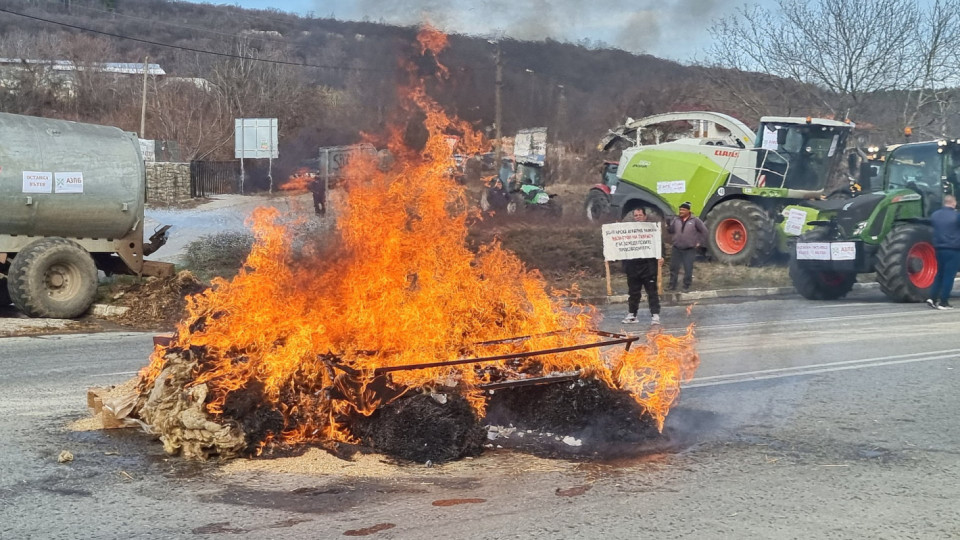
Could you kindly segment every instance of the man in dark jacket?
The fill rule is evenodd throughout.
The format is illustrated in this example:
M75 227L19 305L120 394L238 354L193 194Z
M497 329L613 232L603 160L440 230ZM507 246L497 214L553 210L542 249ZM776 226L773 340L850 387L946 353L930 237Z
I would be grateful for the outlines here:
M638 323L637 314L643 290L647 291L648 304L651 315L651 324L660 325L660 304L658 290L658 268L663 259L647 258L623 260L623 269L627 276L628 290L628 313L622 322L626 324ZM639 222L648 221L644 208L638 208L633 211L634 221Z
M696 249L702 244L707 234L707 229L701 220L691 214L691 202L685 202L680 205L677 216L668 224L668 231L671 235L673 248L671 253L669 290L676 290L679 276L679 271L682 265L684 271L683 286L684 291L688 291L692 283L694 261L697 253Z
M308 188L312 193L313 199L313 203L316 215L321 216L325 216L326 209L327 205L326 200L326 187L324 181L318 177L315 178L309 183Z
M933 244L936 252L937 268L937 273L930 291L930 297L925 301L929 306L936 309L953 309L949 302L955 278L960 266L960 214L956 211L957 201L953 195L944 195L943 207L937 210L929 217L933 227Z

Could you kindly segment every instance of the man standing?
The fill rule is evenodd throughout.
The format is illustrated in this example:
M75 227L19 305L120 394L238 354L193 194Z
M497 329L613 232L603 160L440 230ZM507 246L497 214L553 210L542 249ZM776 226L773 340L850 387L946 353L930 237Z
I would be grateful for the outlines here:
M953 309L949 302L955 278L960 266L960 214L956 211L957 201L953 195L944 195L943 207L935 211L930 217L933 228L933 244L936 252L937 268L937 273L930 291L930 297L925 302L934 309Z
M647 258L639 258L623 260L623 269L627 276L628 290L628 313L622 322L626 324L638 323L637 314L643 290L645 289L647 293L649 309L651 314L651 324L660 325L660 305L658 291L658 268L663 259ZM648 221L644 208L638 208L633 211L634 221L639 222Z
M326 200L326 187L324 182L320 177L316 177L309 183L308 187L313 195L313 202L316 215L321 216L325 216L326 209L327 205Z
M669 224L668 230L671 236L673 248L671 253L669 290L676 290L681 264L684 271L683 290L688 291L692 283L693 271L693 266L698 248L707 234L707 229L702 221L691 214L691 202L685 202L680 205L678 212L678 217L674 218Z

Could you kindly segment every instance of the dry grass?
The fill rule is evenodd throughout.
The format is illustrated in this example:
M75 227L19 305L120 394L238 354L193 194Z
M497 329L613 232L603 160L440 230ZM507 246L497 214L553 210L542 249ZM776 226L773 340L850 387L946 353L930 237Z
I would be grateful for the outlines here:
M515 218L486 220L472 227L468 241L474 246L497 239L530 267L540 270L551 287L567 290L576 283L583 297L605 296L607 291L599 226L570 216L566 213L562 221L545 217L530 219ZM731 266L701 259L695 263L692 290L705 290L750 287L782 287L791 285L786 266L781 261L764 267ZM627 289L625 277L618 262L610 263L613 294L625 294ZM662 276L665 283L668 279L669 253L668 248Z

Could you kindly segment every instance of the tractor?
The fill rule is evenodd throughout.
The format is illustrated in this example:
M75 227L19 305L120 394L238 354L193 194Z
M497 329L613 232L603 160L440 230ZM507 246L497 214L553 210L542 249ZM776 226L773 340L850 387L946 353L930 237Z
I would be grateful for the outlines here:
M911 143L891 147L885 157L880 174L880 192L863 192L852 199L819 201L785 209L785 213L804 212L803 231L792 250L789 271L795 289L806 299L831 300L843 297L852 289L858 274L875 272L881 290L892 300L898 302L919 302L925 299L936 275L937 265L928 216L942 206L944 194L958 194L960 167L960 140L939 140Z
M608 150L621 140L630 141L631 145L623 150L617 166L616 183L594 186L588 196L587 217L594 220L595 211L606 206L617 218L625 216L638 206L665 217L674 216L681 203L690 201L693 213L705 221L709 230L707 249L714 259L724 263L742 265L761 265L787 243L779 239L775 223L787 205L823 196L828 183L843 158L846 139L854 127L852 123L826 119L790 117L763 117L758 134L731 116L713 112L664 113L629 122L609 132L599 145L600 150ZM643 130L650 130L659 138L660 133L655 126L679 122L701 126L703 136L682 138L661 143L641 144Z

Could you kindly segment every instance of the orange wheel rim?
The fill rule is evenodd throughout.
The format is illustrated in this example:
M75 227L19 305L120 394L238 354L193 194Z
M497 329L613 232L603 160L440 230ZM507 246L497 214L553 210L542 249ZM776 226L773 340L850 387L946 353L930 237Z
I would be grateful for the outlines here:
M720 222L716 231L715 237L718 248L724 253L728 255L735 255L741 252L746 246L748 237L746 228L740 220L733 218L728 218Z
M937 263L935 250L931 243L927 242L919 242L911 247L907 255L907 267L909 279L913 285L919 288L927 288L933 285L937 270Z

